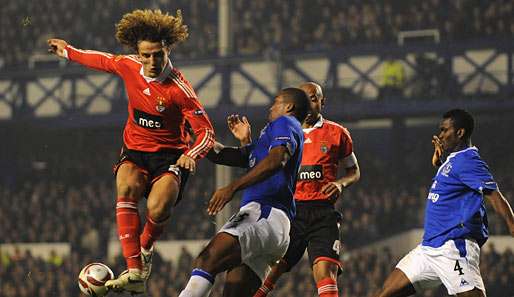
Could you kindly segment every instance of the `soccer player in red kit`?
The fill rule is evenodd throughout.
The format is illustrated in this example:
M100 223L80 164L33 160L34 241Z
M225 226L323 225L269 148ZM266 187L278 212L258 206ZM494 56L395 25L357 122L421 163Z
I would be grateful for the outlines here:
M172 64L169 59L171 46L188 38L187 26L183 24L180 10L175 16L156 10L136 10L125 15L116 26L116 37L119 42L135 51L137 55L115 55L97 51L76 49L63 40L57 39L48 40L49 50L59 56L94 69L119 75L124 81L128 96L128 116L123 135L124 145L118 162L115 167L117 195L116 214L118 233L128 270L115 279L106 282L107 289L124 290L134 293L144 292L146 281L150 274L153 243L159 238L170 215L170 209L180 200L189 172L195 171L196 161L204 157L214 144L214 131L209 119L190 84ZM147 196L147 205L146 224L141 232L137 205L142 196ZM190 146L186 122L189 124L197 137L195 142Z
M360 179L360 171L357 160L353 151L353 143L348 130L341 125L323 118L320 112L326 101L321 88L317 83L308 82L300 86L307 94L311 101L312 112L308 115L303 124L304 138L304 151L300 170L296 185L295 200L297 209L296 214L291 226L289 247L284 257L275 264L254 297L264 297L272 290L279 277L298 263L307 248L319 297L338 297L338 292L336 279L342 265L339 259L340 246L338 224L339 217L334 208L334 203L341 195L344 189ZM337 180L338 170L342 166L346 173Z

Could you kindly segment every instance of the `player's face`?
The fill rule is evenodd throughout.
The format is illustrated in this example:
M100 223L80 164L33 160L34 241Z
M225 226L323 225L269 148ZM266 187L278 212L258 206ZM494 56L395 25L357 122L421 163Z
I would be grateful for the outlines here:
M279 117L286 114L288 112L287 108L288 104L286 103L281 95L280 95L276 97L275 97L273 105L269 108L269 113L268 118L270 122L273 121Z
M304 120L307 122L313 121L317 119L319 115L324 104L324 100L325 100L324 96L317 90L316 86L309 84L310 85L305 85L300 88L308 95L308 96L310 100L310 104L311 110L307 116L308 117Z
M168 61L168 50L161 42L141 41L138 44L138 52L140 60L143 65L143 69L145 76L153 78L159 76Z
M438 136L442 143L443 149L444 151L449 152L453 152L461 140L461 139L458 135L457 131L453 125L453 123L451 119L448 118L441 121L439 134Z

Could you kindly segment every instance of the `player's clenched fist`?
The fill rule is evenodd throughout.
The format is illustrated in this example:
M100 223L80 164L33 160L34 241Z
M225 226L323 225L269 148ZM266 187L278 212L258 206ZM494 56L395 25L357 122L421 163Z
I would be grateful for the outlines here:
M48 39L47 42L49 46L48 52L53 53L60 57L65 58L66 58L64 51L65 47L69 44L65 41L60 39Z

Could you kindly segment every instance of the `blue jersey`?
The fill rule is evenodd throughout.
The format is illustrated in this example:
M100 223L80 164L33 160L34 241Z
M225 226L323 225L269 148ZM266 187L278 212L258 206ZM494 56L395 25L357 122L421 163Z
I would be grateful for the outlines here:
M300 123L295 117L289 116L281 116L272 122L268 123L262 131L258 140L247 147L249 151L249 168L251 169L262 160L267 157L271 149L278 146L283 146L287 148L290 154L290 158L285 167L275 173L271 176L245 189L241 203L241 207L251 202L256 202L283 210L291 220L295 214L295 206L293 196L295 191L297 176L301 163L303 147L303 131Z
M433 247L440 247L447 241L468 238L474 238L481 247L485 243L488 237L488 224L483 195L484 191L497 190L497 185L492 176L487 165L481 158L476 147L471 147L450 154L447 159L440 167L434 179L428 196L425 214L425 230L422 245Z

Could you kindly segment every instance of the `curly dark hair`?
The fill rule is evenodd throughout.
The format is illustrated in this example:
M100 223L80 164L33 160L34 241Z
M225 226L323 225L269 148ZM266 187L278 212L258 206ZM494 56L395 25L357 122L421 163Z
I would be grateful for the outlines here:
M118 24L116 24L116 38L120 43L138 51L138 42L142 41L161 42L166 46L171 46L188 38L188 27L182 23L183 20L181 10L176 10L176 16L165 13L158 9L154 10L147 9L143 10L138 9L124 15Z

